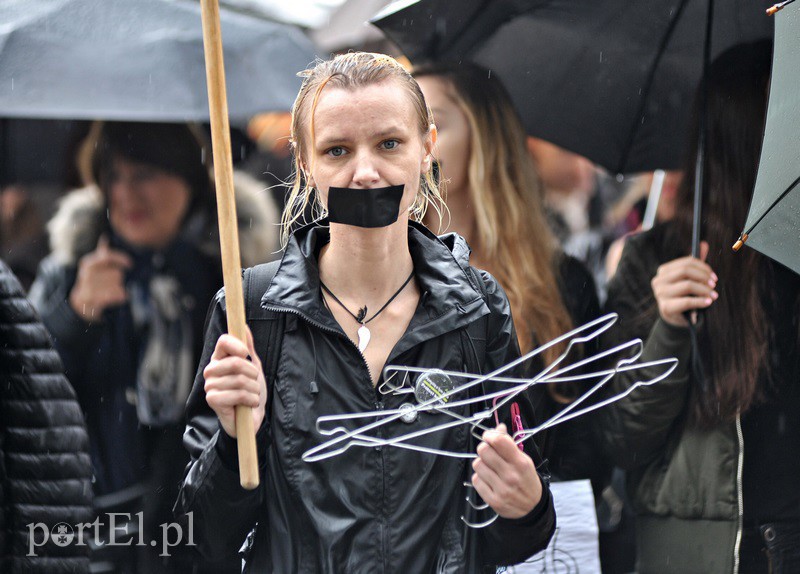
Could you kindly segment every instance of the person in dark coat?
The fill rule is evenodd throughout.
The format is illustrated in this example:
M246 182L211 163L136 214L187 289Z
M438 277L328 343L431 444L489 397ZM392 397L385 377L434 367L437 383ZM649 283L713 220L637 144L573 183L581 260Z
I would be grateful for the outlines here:
M349 53L309 69L294 106L292 131L298 168L327 217L298 230L290 238L276 274L260 299L262 306L286 319L275 379L268 381L253 341L244 343L224 333L224 292L217 295L210 314L203 357L187 409L189 423L185 437L192 459L177 506L182 513L193 512L198 545L208 553L235 554L249 533L248 571L263 573L294 572L495 572L498 566L519 563L546 546L555 528L555 514L547 482L536 470L541 461L532 440L521 450L510 435L513 406L498 413L503 424L485 432L476 448L468 424L427 435L416 443L473 458L441 456L406 448L354 446L330 458L306 463L300 456L325 440L315 423L323 415L393 410L409 400L406 395L382 392L385 365L393 364L458 371L490 372L520 357L508 300L492 275L471 268L467 243L455 234L439 238L414 220L421 220L428 203L441 205L430 156L437 133L417 82L392 58L379 54ZM239 487L233 410L236 405L252 406L262 485L251 492ZM422 413L417 418L389 423L379 431L382 436L395 436L453 420L449 415ZM488 518L496 512L498 518L486 528L468 528L460 518L469 514L465 497L473 491L487 503ZM285 231L312 199L311 190L297 180L284 215ZM531 404L523 393L513 398L526 428L534 424ZM469 406L452 406L458 416L469 415ZM488 381L487 392L502 384Z
M158 540L159 544L105 549L103 559L125 572L181 571L191 566L181 563L179 549L172 558L161 556L161 525L174 522L171 510L187 459L182 443L183 411L202 346L202 334L206 303L222 284L213 185L202 157L208 157L201 134L187 124L96 123L83 146L80 162L86 187L67 194L49 225L52 252L43 262L30 294L53 338L85 412L91 441L95 491L100 513L125 512L131 515L130 531L142 524L144 541ZM275 225L278 217L266 192L237 176L243 257L251 264L269 260L278 247Z
M617 272L609 286L608 310L620 313L619 328L607 332L608 345L637 337L645 341L641 361L676 356L680 364L665 380L636 390L604 411L606 441L611 454L629 473L629 488L637 514L638 573L800 573L800 294L800 276L751 248L735 254L730 247L745 222L755 183L766 113L771 47L769 42L740 45L723 53L711 64L708 79L707 131L700 256L691 256L694 167L687 164L686 178L677 192L675 218L627 239ZM627 391L642 374L622 373L615 378L613 392ZM693 346L689 320L694 323L698 343ZM700 133L697 105L693 133ZM698 148L695 140L689 157L693 163Z
M78 525L92 520L92 493L89 442L82 413L73 390L63 373L62 364L45 327L24 295L21 285L5 263L0 261L0 410L0 572L7 574L80 574L89 572L89 547L72 538L62 541L50 535L58 533L57 525L63 525L67 534L74 534Z

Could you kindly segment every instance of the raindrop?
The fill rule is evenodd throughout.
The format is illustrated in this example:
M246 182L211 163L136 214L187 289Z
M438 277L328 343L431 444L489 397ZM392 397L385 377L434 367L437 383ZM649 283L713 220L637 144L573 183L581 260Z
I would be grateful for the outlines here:
M602 63L603 61L603 54L602 50L599 54L599 62Z
M14 79L12 76L11 81L11 90L14 91Z

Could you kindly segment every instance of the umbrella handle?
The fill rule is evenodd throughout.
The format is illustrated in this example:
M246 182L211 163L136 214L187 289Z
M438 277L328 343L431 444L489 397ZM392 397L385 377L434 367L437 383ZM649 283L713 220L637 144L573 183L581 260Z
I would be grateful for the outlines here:
M243 342L247 341L237 220L233 180L230 134L218 0L201 0L202 20L214 167L224 285L226 296L226 314L229 333ZM251 408L239 405L235 410L240 482L245 489L252 490L258 486L259 480L255 435Z

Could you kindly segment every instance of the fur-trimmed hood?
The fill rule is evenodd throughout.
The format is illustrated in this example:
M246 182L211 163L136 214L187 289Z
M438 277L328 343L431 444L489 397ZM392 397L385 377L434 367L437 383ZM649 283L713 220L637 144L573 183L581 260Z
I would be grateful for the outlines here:
M50 241L51 254L56 261L64 265L76 265L79 258L95 249L103 227L105 201L99 188L94 184L69 192L61 199L57 212L47 224ZM261 182L242 172L234 172L234 183L242 263L242 267L250 267L276 258L279 247L279 232L280 214L269 192ZM181 234L194 243L204 252L219 255L219 240L217 223L215 216L213 221L196 222L193 217L184 224Z

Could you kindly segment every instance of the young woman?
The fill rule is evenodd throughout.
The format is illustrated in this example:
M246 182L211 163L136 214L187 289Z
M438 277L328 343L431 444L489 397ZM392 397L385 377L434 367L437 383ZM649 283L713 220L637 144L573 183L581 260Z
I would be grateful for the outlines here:
M292 131L298 174L285 215L286 231L312 200L330 217L305 226L290 235L283 258L261 304L286 316L277 376L266 382L257 349L225 335L224 293L212 305L201 367L188 406L189 425L185 442L193 457L178 505L182 512L193 512L198 544L209 553L234 554L255 526L248 563L253 572L482 572L484 567L520 562L546 545L554 527L554 513L548 488L536 471L533 444L520 451L502 427L485 433L473 462L391 447L351 448L332 458L306 464L300 455L326 439L316 429L317 416L398 408L407 398L378 392L385 364L464 370L475 347L480 369L488 373L519 356L507 298L489 274L470 271L466 245L457 235L439 239L418 223L429 201L438 201L438 192L433 181L431 153L437 134L418 84L394 59L379 54L349 53L309 69L294 106ZM236 404L252 406L263 485L250 493L239 488L233 410ZM460 519L466 512L464 481L469 481L500 518L485 529L468 529ZM476 448L464 425L424 437L425 446L466 453ZM442 415L424 415L408 423L398 421L383 428L384 436L395 436L445 420ZM476 321L485 324L483 341L465 341L465 333ZM530 405L521 397L517 402L528 425L532 423Z
M491 272L508 294L521 349L525 352L599 316L599 305L592 277L582 264L559 249L545 218L540 180L526 146L526 138L520 119L502 83L486 70L469 63L441 63L416 68L413 72L432 110L438 131L438 139L434 152L445 186L449 220L444 221L447 227L465 238L472 249L472 260L476 266ZM556 427L542 439L543 454L555 479L594 478L599 487L605 471L588 417ZM550 417L572 400L581 389L548 385L545 392L541 386L532 388L531 394L538 419ZM546 350L541 359L528 364L528 372L535 373L563 353L564 345ZM439 223L432 220L428 224L433 227Z
M729 247L744 224L754 185L764 124L771 46L758 44L741 46L724 53L710 68L708 91L706 162L700 258L689 257L695 167L690 166L677 194L675 219L627 240L617 273L609 286L608 309L620 313L620 328L607 343L638 337L646 341L642 360L673 355L681 360L677 369L662 383L636 391L607 411L606 432L608 445L620 465L630 469L629 478L637 512L639 573L700 572L800 572L800 417L800 324L800 277L751 249L734 254ZM697 353L694 357L688 318L697 313ZM632 385L633 377L621 375L615 381L616 393Z

